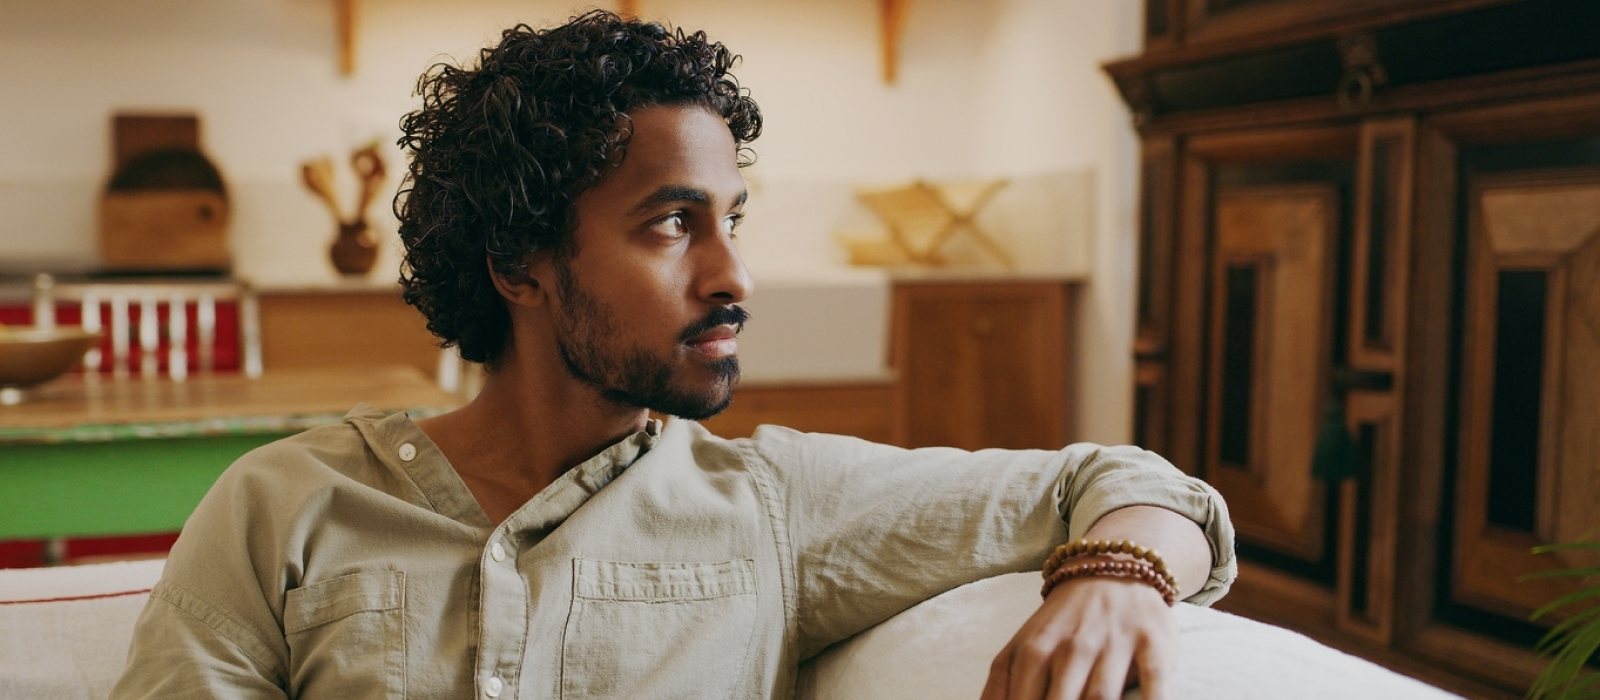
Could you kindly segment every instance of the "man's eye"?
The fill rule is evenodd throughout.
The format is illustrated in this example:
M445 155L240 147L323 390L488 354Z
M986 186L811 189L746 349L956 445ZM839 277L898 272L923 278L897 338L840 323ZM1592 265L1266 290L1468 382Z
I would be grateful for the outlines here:
M676 212L658 220L650 226L651 230L668 237L680 237L688 233L684 215L680 212Z

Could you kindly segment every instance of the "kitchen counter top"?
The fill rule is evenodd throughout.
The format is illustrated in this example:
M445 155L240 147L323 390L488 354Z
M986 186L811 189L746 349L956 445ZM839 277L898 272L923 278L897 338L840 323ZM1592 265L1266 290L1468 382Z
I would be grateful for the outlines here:
M408 411L414 418L440 413L460 404L457 398L439 389L418 370L408 367L377 366L268 371L255 380L236 374L190 376L187 381L66 377L37 387L18 405L0 407L0 540L177 532L221 472L246 451L316 426L337 424L350 409L363 401L385 412Z
M196 375L185 381L120 379L78 375L65 377L28 391L22 404L0 407L0 444L26 442L78 442L149 437L154 438L208 435L293 432L336 421L361 401L385 411L412 410L436 414L460 403L413 368L393 367L275 370L253 379L237 374Z

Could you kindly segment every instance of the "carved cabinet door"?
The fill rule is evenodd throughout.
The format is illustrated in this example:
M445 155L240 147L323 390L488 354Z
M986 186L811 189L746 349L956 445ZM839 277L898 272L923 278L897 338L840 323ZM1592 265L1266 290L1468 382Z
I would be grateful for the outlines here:
M1361 129L1343 127L1196 138L1184 144L1179 171L1180 204L1171 256L1170 350L1165 357L1149 351L1149 359L1162 360L1170 389L1162 418L1168 427L1167 445L1176 460L1188 462L1228 500L1243 556L1306 583L1291 585L1323 599L1322 608L1331 615L1331 591L1338 586L1340 492L1313 473L1313 458L1323 425L1341 415L1329 405L1334 399L1333 374L1348 361L1346 317L1350 304L1349 264Z
M1338 190L1329 183L1220 187L1214 199L1214 247L1211 270L1206 477L1227 498L1237 529L1245 540L1307 562L1322 561L1327 534L1325 486L1312 477L1312 456L1325 403L1331 355L1339 207Z
M1414 121L1389 117L1345 126L1196 137L1184 143L1146 141L1147 192L1180 202L1172 215L1148 205L1142 218L1142 250L1152 254L1142 286L1138 342L1140 431L1191 465L1226 497L1253 580L1240 582L1248 605L1265 600L1278 614L1316 618L1372 640L1386 641L1392 633L1400 389L1405 322ZM1161 188L1177 187L1176 199Z
M1543 543L1593 538L1600 533L1600 169L1489 174L1474 179L1465 193L1469 200L1461 343L1460 401L1453 588L1454 601L1519 619L1573 588L1571 579L1520 579L1533 571L1581 563L1568 555L1532 555L1529 548Z

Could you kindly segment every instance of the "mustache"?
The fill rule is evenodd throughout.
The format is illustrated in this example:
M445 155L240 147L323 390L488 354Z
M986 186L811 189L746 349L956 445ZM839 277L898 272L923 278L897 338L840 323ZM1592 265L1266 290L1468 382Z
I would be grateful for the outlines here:
M745 308L737 305L729 305L714 308L701 320L688 326L680 335L680 343L686 343L697 336L721 325L736 325L736 332L742 332L745 323L753 317Z

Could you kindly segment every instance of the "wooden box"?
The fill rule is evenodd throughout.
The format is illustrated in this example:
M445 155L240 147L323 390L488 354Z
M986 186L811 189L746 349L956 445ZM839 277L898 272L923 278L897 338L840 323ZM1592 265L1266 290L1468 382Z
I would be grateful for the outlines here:
M125 271L180 270L220 270L229 268L230 256L226 232L229 211L227 202L221 193L207 190L149 190L145 191L111 191L103 195L100 208L99 248L104 268Z

